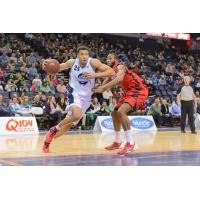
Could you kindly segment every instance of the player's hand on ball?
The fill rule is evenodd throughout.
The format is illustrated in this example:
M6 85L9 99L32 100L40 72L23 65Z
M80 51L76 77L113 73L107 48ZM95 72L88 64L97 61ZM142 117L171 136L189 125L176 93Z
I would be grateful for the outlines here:
M43 70L45 70L45 68L48 63L48 59L44 60L46 59L42 60L41 65Z
M95 73L91 73L85 72L84 74L84 78L87 79L92 79L96 78L96 74Z
M102 93L106 90L102 87L97 87L99 88L94 88L91 90L95 93Z

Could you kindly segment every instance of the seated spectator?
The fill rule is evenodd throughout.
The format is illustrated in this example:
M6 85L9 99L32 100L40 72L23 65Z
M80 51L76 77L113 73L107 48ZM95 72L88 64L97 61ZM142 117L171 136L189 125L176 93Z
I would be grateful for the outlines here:
M43 83L46 82L50 82L50 77L47 73L46 76L43 81Z
M110 112L109 108L107 104L107 102L108 101L104 100L102 101L102 105L100 109L97 113L98 114L104 116L106 116L110 114Z
M174 73L175 69L174 65L173 65L171 63L167 64L167 67L165 68L165 72L170 75L172 75Z
M55 94L56 90L55 86L52 84L52 81L50 84L50 91L51 89L50 93Z
M39 107L44 108L44 103L40 100L40 96L39 95L35 95L35 96L31 103L33 107Z
M97 113L100 109L101 106L99 102L97 97L94 97L92 102L90 106L87 110L86 114L84 116L83 114L82 124L84 130L85 126L88 130L88 126L89 127L93 126L95 122L98 115Z
M161 119L162 121L161 114L162 116L161 110L161 106L160 101L157 97L154 102L149 109L147 114L150 115L152 115L157 126L160 127L162 123Z
M178 99L175 99L172 104L171 109L171 113L173 118L180 118L181 116L181 107L178 105L177 100Z
M9 59L9 60L14 62L15 65L17 62L17 58L15 54L16 53L12 53L10 58Z
M117 104L117 99L112 97L112 100L109 106L109 110L112 112L113 112Z
M0 94L0 116L11 116L10 112L8 110L8 105L7 104L3 102L3 96L4 95Z
M24 79L23 84L19 89L20 89L19 92L23 92L22 91L26 92L26 93L30 91L30 87L27 86L27 80L26 82Z
M169 111L169 107L167 103L167 101L168 100L164 99L163 98L161 106L162 120L163 124L161 125L165 126L167 122L171 124L170 125L173 127L174 126L172 117L170 112Z
M37 85L42 85L42 82L38 73L33 80L32 83L33 85L33 83L37 83Z
M11 73L7 74L4 80L7 84L8 79L9 80L13 81L16 80L16 74L13 72L9 72Z
M13 60L9 60L11 61L8 61L7 68L8 69L13 72L15 72L15 64Z
M0 62L2 63L6 63L8 61L8 57L5 52L4 53L1 49L0 52Z
M109 89L103 92L103 99L107 101L107 104L109 104L110 99L113 95L110 89Z
M3 81L3 79L5 75L5 74L1 67L0 68L0 80Z
M43 86L41 90L43 93L52 93L55 92L51 89L53 88L51 87L49 82L45 82L44 81Z
M67 104L68 104L66 100L66 96L65 98L64 94L61 94L59 99L58 102L58 107L60 108L62 116L62 120L63 119L66 117L67 111Z
M61 120L61 110L57 104L56 103L55 98L54 96L50 96L49 95L48 100L45 106L46 112L47 113L51 120L52 122L53 120L53 125L54 125L58 124Z
M17 73L16 76L16 80L15 78L14 82L18 89L18 91L20 91L20 87L22 87L24 83L23 77L22 77L21 73Z
M176 95L179 88L180 88L181 84L179 80L180 79L176 79L172 89L173 90L173 94Z
M58 93L59 93L63 94L67 92L67 90L66 86L65 86L63 81L61 80L59 84L58 84L56 88Z
M33 63L30 68L27 69L27 73L29 76L29 77L31 80L34 79L34 78L37 74L38 72L36 66L36 65L37 64Z
M95 82L95 87L98 87L102 85L101 79L97 78Z
M21 113L21 116L32 116L32 111L31 110L32 106L30 102L29 101L29 97L27 96L25 96L21 104L20 103L20 108L19 112Z
M197 107L196 111L199 115L200 113L200 98L197 98Z
M37 93L43 91L43 86L41 86L38 82L34 82L30 89L31 92L33 92Z
M166 83L167 85L166 80L164 75L160 77L162 78L159 79L158 85L166 85Z
M52 76L51 75L50 85L51 85L55 87L58 85L58 81L56 75Z
M19 98L19 103L22 104L26 96L26 92L24 91L22 92L21 93L21 94Z
M11 115L16 116L20 116L21 115L20 108L21 108L16 97L13 97L11 102L9 104L9 111Z
M27 65L32 66L32 64L38 63L37 62L37 60L35 55L33 54L35 53L31 53L26 59L26 61Z
M14 81L9 80L8 81L5 87L5 91L8 92L16 92L17 90L17 86L12 82Z
M40 96L39 94L41 101L44 105L45 106L47 100L47 96L46 95L42 93Z
M26 66L26 54L24 52L21 57L20 56L19 61L22 67L20 67L24 69Z

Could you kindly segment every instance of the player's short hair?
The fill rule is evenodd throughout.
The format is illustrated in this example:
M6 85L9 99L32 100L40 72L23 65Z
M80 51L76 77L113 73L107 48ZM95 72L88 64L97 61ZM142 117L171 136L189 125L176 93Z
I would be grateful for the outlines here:
M77 48L77 54L82 50L88 50L86 51L90 52L89 48L85 46L81 46Z
M120 60L118 55L117 55L115 51L111 51L108 53L112 55L118 60Z

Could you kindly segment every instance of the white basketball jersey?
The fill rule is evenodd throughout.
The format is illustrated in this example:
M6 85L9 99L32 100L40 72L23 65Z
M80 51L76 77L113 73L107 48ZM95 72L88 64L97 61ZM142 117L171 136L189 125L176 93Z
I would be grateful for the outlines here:
M93 58L89 58L87 64L83 67L80 66L79 60L78 57L75 61L74 65L71 67L69 81L69 86L72 91L82 96L91 96L92 94L92 88L94 88L95 84L95 79L92 79L88 80L84 78L84 73L86 72L93 73L95 72L93 68L90 63L92 59Z

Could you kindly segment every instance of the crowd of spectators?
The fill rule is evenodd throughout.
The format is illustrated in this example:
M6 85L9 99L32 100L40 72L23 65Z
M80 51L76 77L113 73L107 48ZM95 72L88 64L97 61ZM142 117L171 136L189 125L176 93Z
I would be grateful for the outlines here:
M147 40L151 45L145 49L142 48L146 40L140 40L132 44L129 38L120 37L112 42L112 36L105 36L101 34L4 34L0 34L0 116L21 116L29 114L32 115L30 110L34 107L39 107L43 109L43 114L36 116L39 124L45 120L51 123L48 126L55 124L65 117L67 105L68 79L68 71L62 72L55 76L47 75L41 68L41 61L45 58L55 58L61 63L76 57L76 48L81 45L85 45L89 47L91 51L91 57L97 58L105 63L107 54L111 51L115 51L123 62L141 76L149 88L149 98L140 110L133 111L129 114L136 115L142 115L151 114L154 118L157 126L175 126L180 117L180 107L177 105L176 98L178 88L183 84L183 75L190 75L192 79L191 84L195 91L197 97L200 98L199 92L200 88L200 60L197 55L188 51L182 52L176 46L172 45L164 46L160 44L158 45L155 40ZM91 129L98 115L110 115L116 105L118 98L124 93L118 86L110 90L106 91L102 94L94 94L90 107L79 124L84 129ZM102 85L102 80L97 78L95 86ZM200 113L200 100L198 100L197 112ZM156 48L152 48L156 44Z

